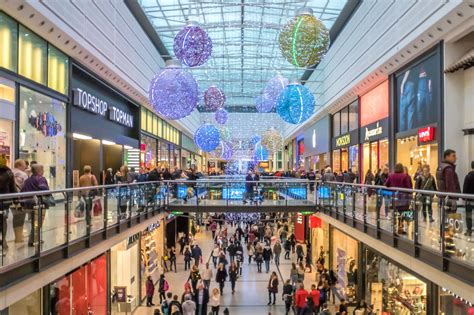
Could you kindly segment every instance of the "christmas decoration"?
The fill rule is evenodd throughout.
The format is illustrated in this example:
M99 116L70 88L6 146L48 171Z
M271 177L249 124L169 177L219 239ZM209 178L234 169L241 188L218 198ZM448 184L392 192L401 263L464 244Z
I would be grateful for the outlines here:
M189 67L194 67L202 65L208 60L212 52L212 42L208 34L199 26L191 22L185 27L175 36L173 49L176 57L181 61L181 63Z
M206 152L210 152L218 147L221 141L220 136L219 130L211 124L204 124L195 131L194 137L194 141L197 146L202 150Z
M276 110L280 117L285 121L292 124L298 124L303 122L309 118L313 114L315 107L315 103L314 98L310 90L301 84L294 83L287 86L287 87L280 95L277 103Z

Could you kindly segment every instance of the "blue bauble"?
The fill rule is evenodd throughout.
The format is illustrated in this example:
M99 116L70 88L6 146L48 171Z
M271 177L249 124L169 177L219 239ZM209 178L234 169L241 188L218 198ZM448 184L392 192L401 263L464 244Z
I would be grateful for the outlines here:
M311 117L315 109L315 102L314 97L310 90L301 84L289 84L280 95L277 103L276 110L280 117L285 121L292 124L299 124Z
M214 126L210 124L204 124L195 131L194 138L195 145L202 150L206 152L210 152L217 148L221 141L220 137L220 133L218 129Z
M253 147L254 146L261 141L261 136L259 135L255 135L250 139L250 143Z
M269 157L269 153L267 149L264 147L258 144L259 145L256 145L254 156L256 161L267 161Z

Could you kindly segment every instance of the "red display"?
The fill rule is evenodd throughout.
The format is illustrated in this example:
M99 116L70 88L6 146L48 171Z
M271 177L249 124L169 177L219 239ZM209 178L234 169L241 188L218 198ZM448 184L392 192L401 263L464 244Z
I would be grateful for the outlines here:
M305 217L301 213L297 213L295 216L294 229L295 232L294 232L296 240L302 242L306 241L305 240Z
M309 219L309 227L312 228L321 228L322 226L322 222L321 218L314 216L310 216Z
M389 85L387 80L370 91L360 97L360 121L361 127L365 126L388 117L389 113Z
M426 127L418 129L418 138L420 143L430 142L434 140L435 138L435 128L433 127Z

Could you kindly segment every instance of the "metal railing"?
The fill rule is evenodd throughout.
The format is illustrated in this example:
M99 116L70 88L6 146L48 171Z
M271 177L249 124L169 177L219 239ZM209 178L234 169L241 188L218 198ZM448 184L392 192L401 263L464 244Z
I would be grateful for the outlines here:
M416 245L431 250L445 258L452 259L470 266L474 266L474 240L471 236L470 231L472 227L472 209L474 205L474 195L441 192L400 188L390 188L383 186L368 185L334 182L319 182L317 190L317 203L320 208L337 214L360 223L391 234L396 237L404 239Z

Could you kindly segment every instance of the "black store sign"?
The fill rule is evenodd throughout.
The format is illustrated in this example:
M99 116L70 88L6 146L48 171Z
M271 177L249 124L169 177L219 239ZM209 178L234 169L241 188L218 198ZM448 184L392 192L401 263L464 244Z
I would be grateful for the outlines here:
M332 149L338 149L348 147L357 144L359 144L359 130L354 130L352 131L339 136L332 139Z
M389 123L388 118L376 122L368 125L361 128L360 131L360 137L361 143L376 141L382 139L387 138L388 136L388 127Z
M71 108L71 131L87 135L97 139L103 139L113 141L119 144L129 145L134 147L138 147L139 131L139 107L125 98L102 82L94 77L83 71L79 67L73 66L72 83L73 102Z

